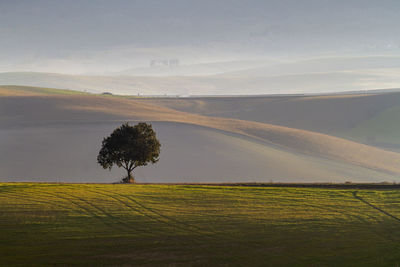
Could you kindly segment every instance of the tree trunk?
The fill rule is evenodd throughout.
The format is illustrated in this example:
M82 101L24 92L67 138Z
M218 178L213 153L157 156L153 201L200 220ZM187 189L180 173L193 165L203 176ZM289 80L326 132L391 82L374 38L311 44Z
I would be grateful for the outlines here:
M134 182L134 177L131 172L132 171L127 171L128 174L126 178L126 183L134 183L135 181Z

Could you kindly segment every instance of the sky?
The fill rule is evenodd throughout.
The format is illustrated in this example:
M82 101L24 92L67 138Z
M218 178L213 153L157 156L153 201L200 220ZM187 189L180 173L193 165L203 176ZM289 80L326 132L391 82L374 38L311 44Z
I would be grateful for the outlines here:
M132 68L147 67L152 59L176 58L184 65L224 61L269 59L280 60L325 56L384 54L400 54L400 0L249 0L245 1L229 0L204 0L200 1L188 0L115 0L111 1L105 0L0 0L0 72L17 71L36 71L81 74L90 73L110 73Z

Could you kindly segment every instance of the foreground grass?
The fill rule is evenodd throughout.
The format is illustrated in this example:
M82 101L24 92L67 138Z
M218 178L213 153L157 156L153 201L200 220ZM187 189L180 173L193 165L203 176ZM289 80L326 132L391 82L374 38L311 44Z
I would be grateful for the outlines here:
M0 187L0 266L25 265L175 265L232 265L287 266L300 265L395 266L400 264L400 191L319 189L305 188L270 188L170 185L111 185L2 183Z

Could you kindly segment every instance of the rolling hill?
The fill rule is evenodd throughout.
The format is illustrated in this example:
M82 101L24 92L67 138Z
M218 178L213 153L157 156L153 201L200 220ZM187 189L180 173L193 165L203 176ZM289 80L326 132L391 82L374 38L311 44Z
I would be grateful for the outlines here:
M262 59L251 61L216 62L194 65L184 65L174 68L166 68L160 67L152 68L132 69L115 73L108 73L101 75L71 75L55 73L27 72L14 72L0 73L0 85L18 85L70 89L98 93L106 91L117 94L134 95L140 94L145 95L221 95L232 94L236 95L255 94L270 94L329 93L341 91L368 90L383 88L398 88L400 83L400 65L399 57L395 55L377 55L373 56L364 56L320 57L304 59L300 58L295 60L282 62Z
M393 150L397 151L400 143L400 133L397 125L400 125L397 118L400 117L400 91L367 91L366 92L328 95L310 95L298 96L294 95L245 97L202 97L181 99L177 98L141 99L141 101L186 112L209 116L213 116L260 122L316 132L348 139L358 142Z
M395 181L400 173L400 154L338 137L305 129L300 129L263 122L218 116L195 114L187 110L182 112L182 105L164 104L168 100L141 98L132 98L86 94L76 94L72 92L30 87L4 86L0 88L1 133L3 142L0 146L2 150L7 152L7 157L3 157L0 176L3 180L22 179L48 180L57 177L58 181L70 180L77 181L82 178L109 181L110 173L102 171L94 162L101 139L122 121L152 121L155 126L163 145L160 164L138 170L139 182L142 177L148 181L185 181L189 182L216 181L330 181ZM347 100L352 97L359 98L371 96L355 96L312 97L311 100L325 99ZM193 99L178 99L190 105ZM274 102L274 98L261 98L268 102ZM303 100L299 97L292 102ZM307 117L303 121L307 125Z
M302 59L289 62L275 64L267 66L261 66L235 71L226 72L219 75L224 76L258 77L265 76L273 76L290 75L310 73L329 73L350 71L373 70L381 69L382 70L388 70L393 69L398 70L400 67L400 57L396 55L371 55L367 56L339 56L321 57Z

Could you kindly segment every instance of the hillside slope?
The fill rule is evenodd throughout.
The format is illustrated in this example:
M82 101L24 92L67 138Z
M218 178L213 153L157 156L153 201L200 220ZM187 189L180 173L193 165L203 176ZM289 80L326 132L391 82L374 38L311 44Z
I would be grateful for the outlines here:
M362 181L367 182L396 180L395 175L358 166L338 160L326 159L302 154L279 148L238 135L218 131L208 128L186 124L163 122L152 122L153 126L162 145L160 161L156 164L134 170L138 181L143 182L266 182L274 181L279 182L329 182ZM103 137L108 135L120 123L114 122L93 123L76 123L43 125L5 129L0 130L0 149L3 155L0 165L0 181L31 181L108 182L117 181L125 175L124 169L115 168L110 172L101 168L95 160Z
M186 112L209 116L214 116L261 122L322 133L345 138L371 145L380 146L384 143L386 148L396 149L400 143L400 134L395 128L398 123L400 100L400 95L399 91L391 92L382 92L372 91L359 94L343 94L316 96L283 96L237 97L205 97L181 99L177 98L151 99L142 99L141 101Z
M137 99L129 99L117 97L89 95L59 94L48 94L44 92L34 95L25 96L18 90L18 94L10 94L10 88L6 88L8 93L0 89L2 95L0 98L1 126L3 130L28 127L42 127L43 132L50 125L67 128L72 124L93 125L123 121L145 121L177 123L205 127L210 131L218 131L225 136L233 134L238 138L244 138L263 146L268 151L268 157L262 153L256 157L266 158L265 162L272 162L280 158L278 151L286 153L291 160L283 161L279 168L282 174L288 165L300 171L305 165L323 161L329 167L321 167L315 168L315 173L319 173L318 169L336 168L335 175L329 176L330 181L339 179L339 173L338 168L343 168L340 164L377 171L382 173L386 178L393 178L400 173L400 154L353 142L348 140L319 133L258 122L216 117L205 116L179 111ZM308 159L302 164L293 164L296 154ZM297 181L303 176L305 179L313 180L317 175L308 175L293 175ZM269 172L263 168L259 171L266 171L264 177L279 176L279 171ZM357 171L348 171L350 178L363 179L356 175ZM238 142L227 137L224 141L232 144L234 148ZM242 149L246 151L251 145L242 145ZM222 138L218 133L218 137L214 135L209 139ZM229 155L226 144L221 146L226 148L225 154ZM383 178L379 174L375 173L378 180ZM172 124L168 127L174 127L179 132L179 128ZM249 175L247 177L258 177L259 175ZM369 180L372 174L364 176ZM290 175L283 175L290 180ZM326 179L328 175L322 175ZM170 142L175 142L171 138ZM168 143L164 146L168 147Z

